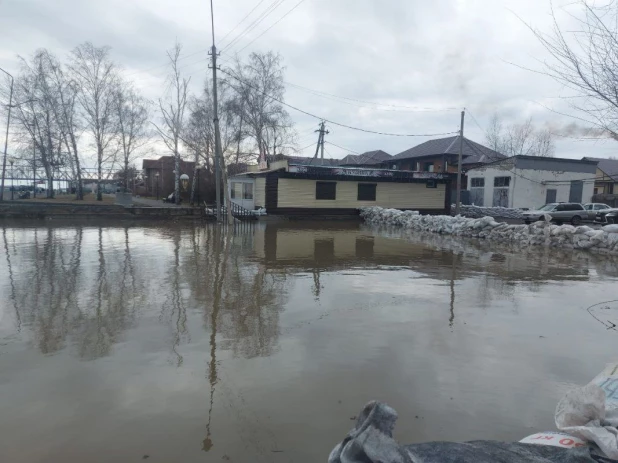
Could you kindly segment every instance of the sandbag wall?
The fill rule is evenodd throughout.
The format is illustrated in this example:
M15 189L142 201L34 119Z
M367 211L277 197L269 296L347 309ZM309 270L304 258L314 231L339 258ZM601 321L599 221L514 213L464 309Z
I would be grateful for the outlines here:
M492 240L529 246L540 245L570 249L583 249L601 253L618 255L618 225L608 225L599 230L587 226L557 225L542 221L528 225L522 224L515 225L497 222L493 217L472 218L445 216L421 215L416 211L404 211L374 207L367 207L360 210L361 217L368 223L397 226L419 231Z

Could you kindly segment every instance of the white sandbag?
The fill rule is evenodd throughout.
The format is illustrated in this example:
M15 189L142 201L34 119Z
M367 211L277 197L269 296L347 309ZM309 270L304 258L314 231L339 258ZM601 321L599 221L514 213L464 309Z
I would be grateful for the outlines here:
M602 230L607 233L618 233L618 224L610 224L612 225L607 225L602 227Z
M559 430L568 434L582 439L586 441L596 443L608 458L618 459L618 363L608 365L602 373L595 378L586 386L569 391L558 403L555 415L556 424Z
M586 226L578 226L580 227L576 227L574 234L583 234L585 233L594 230L590 227Z

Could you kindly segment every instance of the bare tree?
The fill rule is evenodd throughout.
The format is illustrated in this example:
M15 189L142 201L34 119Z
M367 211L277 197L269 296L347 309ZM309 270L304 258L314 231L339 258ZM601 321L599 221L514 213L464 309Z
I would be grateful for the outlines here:
M269 129L277 128L279 132L278 137L283 139L282 132L290 130L288 126L289 116L277 100L283 100L284 90L283 75L284 69L281 62L281 56L272 52L266 53L252 53L246 63L242 63L237 59L234 69L228 72L232 76L224 82L237 92L240 102L236 108L247 132L254 140L260 157L265 156L268 152L266 144Z
M544 157L553 157L555 149L553 137L550 131L546 129L536 129L533 124L531 118L527 120L522 124L516 124L504 126L498 115L494 114L490 123L486 136L486 140L489 147L494 150L507 156L524 155Z
M118 141L122 157L123 171L126 173L130 172L129 166L136 158L139 153L140 148L143 148L148 142L149 134L147 130L147 125L149 117L147 102L129 83L124 82L120 82L115 91L114 106L118 123ZM124 175L124 185L125 191L130 191L131 187L131 175Z
M59 61L46 50L43 50L50 64L50 69L57 94L58 104L54 106L55 110L55 116L58 122L63 141L66 148L66 164L70 168L71 177L76 186L75 196L79 200L83 200L83 186L81 170L81 161L79 145L79 140L82 129L81 126L81 120L77 111L77 107L76 102L79 89L75 81L71 80L67 75Z
M578 27L567 29L561 26L554 10L552 8L553 26L551 33L545 33L529 26L532 31L553 59L549 62L545 62L545 73L583 98L570 100L573 108L584 112L596 126L608 132L614 139L618 138L618 75L615 71L618 67L618 2L614 1L601 5L580 0L574 4L579 8L580 14L569 14L576 20Z
M265 141L265 150L267 154L274 156L278 154L282 154L286 151L295 149L297 145L296 140L296 133L293 126L293 122L287 113L285 113L277 120L271 126L267 127Z
M22 156L26 163L31 163L33 175L39 165L43 167L47 184L47 197L54 198L54 185L53 181L56 173L66 159L62 151L64 140L62 125L57 116L62 110L60 90L55 80L55 68L58 63L46 50L38 50L29 61L21 57L21 68L15 84L16 105L15 118L17 128L15 136L21 147Z
M77 83L79 91L77 96L83 115L86 128L93 140L96 151L97 183L97 200L102 201L102 189L103 167L110 164L112 168L116 158L117 150L114 141L118 131L118 123L116 115L114 102L118 81L116 67L109 57L109 47L95 47L91 42L85 42L72 50L70 68L73 78Z
M213 103L207 81L200 96L192 96L189 100L188 104L189 110L189 117L183 132L183 140L197 155L197 160L203 160L208 172L213 172L214 144L213 109Z
M188 89L190 78L186 78L182 77L178 63L181 56L182 46L177 42L173 49L167 53L171 69L170 75L168 77L168 89L167 93L164 97L159 99L159 109L162 117L163 127L160 127L153 123L166 146L173 152L175 163L175 191L174 195L176 204L180 204L180 153L179 149L183 134L185 121L185 112L188 100Z

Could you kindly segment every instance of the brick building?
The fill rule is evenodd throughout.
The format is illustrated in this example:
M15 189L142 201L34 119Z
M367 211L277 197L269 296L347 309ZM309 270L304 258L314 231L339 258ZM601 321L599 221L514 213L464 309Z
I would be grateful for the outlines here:
M382 162L383 166L393 169L432 172L441 172L456 173L460 143L460 136L451 137L427 141L400 153ZM503 154L497 152L464 137L462 155L462 168L464 175L467 170L506 158ZM465 190L465 174L462 186Z
M158 159L144 159L142 167L144 175L144 183L146 190L146 195L156 197L158 188L158 197L163 198L173 193L175 187L174 160L174 156L163 156ZM188 192L182 192L182 184L181 187L181 197L185 198L189 196L194 172L195 162L187 161L180 159L180 175L185 174L189 176L189 183Z

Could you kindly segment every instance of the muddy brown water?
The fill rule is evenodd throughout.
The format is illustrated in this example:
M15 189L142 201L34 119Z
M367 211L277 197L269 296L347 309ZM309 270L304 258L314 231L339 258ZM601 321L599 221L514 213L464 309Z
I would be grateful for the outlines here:
M618 332L609 328L617 310L587 308L593 304L617 298L618 262L608 258L542 249L522 250L345 223L273 223L242 226L229 235L211 225L98 223L4 222L0 226L0 462L201 462L205 461L324 462L333 446L346 434L362 406L371 399L384 400L400 412L395 434L401 442L485 439L518 440L534 432L553 429L555 403L570 386L586 383L617 355Z

